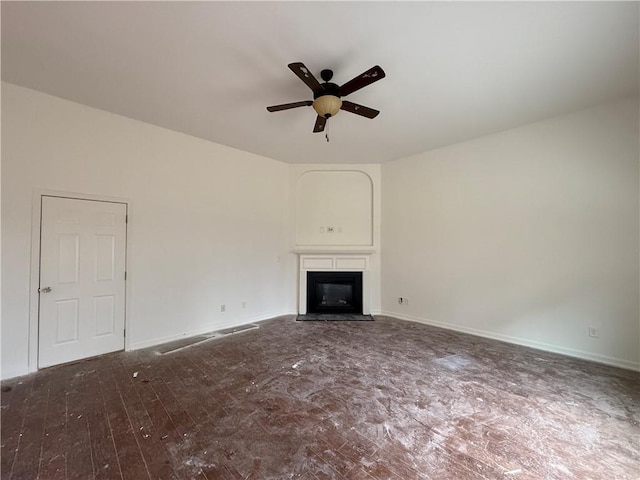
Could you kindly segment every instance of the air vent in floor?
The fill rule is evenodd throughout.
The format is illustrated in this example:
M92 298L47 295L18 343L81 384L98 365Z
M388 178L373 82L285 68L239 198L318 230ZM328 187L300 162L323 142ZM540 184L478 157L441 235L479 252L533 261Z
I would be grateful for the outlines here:
M258 329L259 325L249 324L240 326L227 328L222 330L195 336L172 342L161 345L156 349L157 353L162 354L162 355L171 353L211 340L221 338L226 336L244 332L251 330Z

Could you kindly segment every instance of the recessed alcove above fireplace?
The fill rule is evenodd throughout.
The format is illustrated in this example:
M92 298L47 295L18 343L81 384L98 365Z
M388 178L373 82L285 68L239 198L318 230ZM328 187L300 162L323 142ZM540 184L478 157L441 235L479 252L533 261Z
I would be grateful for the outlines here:
M370 299L369 262L372 251L362 251L345 253L323 252L312 253L304 251L305 253L298 252L300 259L298 314L315 313L341 313L370 314ZM323 303L322 295L326 296ZM313 310L307 310L309 305Z
M343 246L347 248L374 246L374 192L372 179L365 171L349 170L311 170L300 175L296 182L295 213L295 242L298 247Z

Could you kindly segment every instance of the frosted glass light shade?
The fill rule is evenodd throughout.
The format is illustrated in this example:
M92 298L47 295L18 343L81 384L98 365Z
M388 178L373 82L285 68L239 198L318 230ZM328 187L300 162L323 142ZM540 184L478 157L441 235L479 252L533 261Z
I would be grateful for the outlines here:
M342 102L338 97L331 95L324 95L317 98L313 103L313 107L319 116L326 118L336 115L341 108Z

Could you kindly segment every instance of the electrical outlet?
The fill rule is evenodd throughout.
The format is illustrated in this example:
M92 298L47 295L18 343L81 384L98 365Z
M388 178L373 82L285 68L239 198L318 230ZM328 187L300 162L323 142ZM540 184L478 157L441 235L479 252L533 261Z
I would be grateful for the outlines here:
M588 331L589 337L595 338L599 338L599 333L597 328L593 327L589 327Z
M327 233L334 233L334 227L330 226L328 226L327 229Z
M409 305L409 299L407 297L403 297L404 303L403 301L404 305Z
M398 304L403 304L404 302L404 298L402 297L398 297Z
M220 310L221 312L225 312L226 310L226 306L225 304L221 304L220 306Z

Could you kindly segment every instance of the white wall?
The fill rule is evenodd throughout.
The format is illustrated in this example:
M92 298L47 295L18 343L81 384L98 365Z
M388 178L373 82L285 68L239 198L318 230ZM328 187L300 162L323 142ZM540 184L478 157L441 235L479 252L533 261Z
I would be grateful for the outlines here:
M371 251L369 267L370 307L371 313L379 313L381 309L380 275L381 189L381 167L377 164L292 164L289 170L289 189L292 194L292 205L290 221L291 251L331 251L336 252ZM292 254L288 259L289 270L298 272L298 255ZM327 226L341 227L342 232L327 233ZM292 312L297 312L297 291L293 290L296 296L292 300ZM319 233L322 226L326 228L324 233ZM298 282L297 275L293 281Z
M371 178L363 171L337 170L311 170L304 173L298 178L295 186L296 238L296 245L301 246L335 245L346 246L373 246L373 186Z
M2 378L28 373L28 353L33 193L41 189L116 197L130 201L129 249L128 254L129 292L128 340L134 349L188 333L202 332L284 313L295 286L283 260L289 248L289 228L288 165L282 163L87 107L9 84L2 85ZM220 304L226 304L226 313L220 313Z
M395 161L383 165L382 306L387 314L633 368L640 368L639 293L639 141L638 98L631 98ZM588 327L599 328L599 338L588 337ZM409 305L398 305L399 296L409 297Z

